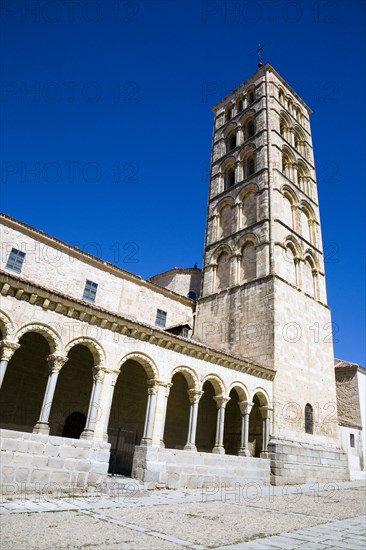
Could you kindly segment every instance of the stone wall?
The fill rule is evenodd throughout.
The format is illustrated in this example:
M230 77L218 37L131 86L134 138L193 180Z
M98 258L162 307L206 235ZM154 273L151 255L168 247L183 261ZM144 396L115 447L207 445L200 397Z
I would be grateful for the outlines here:
M145 484L147 488L162 487L173 489L193 489L202 488L207 484L224 484L228 487L233 487L237 484L244 485L248 483L268 484L270 475L270 463L269 459L233 456L191 451L177 450L154 447L142 447L136 447L134 458L132 476Z
M76 488L85 489L91 486L98 486L105 482L108 470L110 443L80 440L7 430L0 430L1 444L1 478L2 494L9 494L34 488L37 483L43 492L68 493Z
M349 364L343 368L339 366L336 366L335 371L338 408L339 419L342 424L361 427L362 425L361 420L359 396L358 379L357 374L358 370L358 366Z
M339 449L331 449L320 446L301 443L288 442L277 440L271 440L268 448L271 461L271 484L275 485L312 483L346 481L350 479L349 475L347 455Z

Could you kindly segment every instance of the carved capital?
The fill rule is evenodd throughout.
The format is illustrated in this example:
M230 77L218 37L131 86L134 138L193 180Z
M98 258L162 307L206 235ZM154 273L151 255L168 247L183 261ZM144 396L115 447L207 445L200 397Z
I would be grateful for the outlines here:
M96 383L98 382L101 383L103 382L105 374L105 371L99 367L94 367L93 370L93 378Z
M0 354L1 360L10 361L10 360L14 353L20 346L20 344L4 340L0 342Z
M268 419L270 418L270 414L272 410L269 406L262 406L260 407L259 408L260 412L263 419Z
M52 354L47 357L47 360L49 368L49 374L58 373L59 373L64 364L67 362L68 358L67 356L61 356L56 354Z
M217 407L218 409L222 408L226 408L226 404L229 402L230 398L223 395L218 395L220 396L215 396L214 399L216 402Z
M204 392L195 389L191 389L187 391L189 398L191 404L196 403L198 403L200 399Z
M245 401L241 401L238 403L242 415L250 414L251 411L254 404L253 402Z

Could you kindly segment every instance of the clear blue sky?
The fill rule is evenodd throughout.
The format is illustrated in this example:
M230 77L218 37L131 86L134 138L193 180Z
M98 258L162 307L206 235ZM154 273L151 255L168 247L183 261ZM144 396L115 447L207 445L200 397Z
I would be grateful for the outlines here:
M364 364L365 140L365 3L361 1L201 1L134 1L96 0L65 3L61 1L3 1L1 6L2 36L2 176L1 211L146 278L174 266L201 265L205 220L212 127L211 106L256 70L255 51L259 43L265 44L263 60L272 64L314 111L311 119L318 180L329 301L338 331L335 353L339 357ZM35 167L39 175L28 172Z

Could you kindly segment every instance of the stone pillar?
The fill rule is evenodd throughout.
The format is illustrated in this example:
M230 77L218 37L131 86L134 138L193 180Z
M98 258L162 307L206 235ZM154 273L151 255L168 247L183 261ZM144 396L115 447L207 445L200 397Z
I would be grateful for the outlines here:
M164 448L165 447L164 438L165 424L166 420L167 408L168 401L170 390L173 384L168 382L165 386L165 397L163 402L162 421L161 435L160 442L160 447Z
M81 435L80 434L80 439L91 439L93 438L95 426L98 419L99 406L99 402L105 373L100 367L94 367L93 372L93 377L94 381L90 399L89 406L85 428Z
M49 418L59 373L62 367L68 359L68 357L54 355L50 355L47 359L49 367L49 376L39 419L33 429L33 433L38 433L49 434L50 427L49 426Z
M237 129L237 145L240 146L244 143L244 136L243 129L240 125Z
M268 452L269 430L270 413L271 411L270 407L266 406L263 406L259 408L262 418L262 452L260 453L260 457L263 458L267 458L269 457Z
M146 411L144 427L143 434L140 445L152 445L152 435L155 416L158 387L158 383L154 380L149 380L148 395Z
M20 344L13 342L8 341L3 339L0 344L1 351L0 369L0 388L1 388L8 364L15 351L20 347Z
M224 434L225 413L226 405L230 398L219 395L214 397L217 405L217 423L216 430L215 445L212 452L216 454L225 454L225 449L223 444Z
M252 456L249 447L249 416L251 411L254 404L253 402L241 401L239 405L242 417L241 430L241 445L238 453L240 457L241 456Z
M103 434L103 439L104 441L108 441L108 428L110 417L113 400L115 385L117 381L120 371L112 371L112 376L109 397L108 395L108 400L107 411L105 416L105 420Z
M235 184L241 181L242 181L243 177L241 172L242 172L241 168L241 164L238 160L235 164Z
M195 443L196 435L197 421L198 409L199 401L203 393L202 391L199 391L192 389L188 391L189 397L191 405L190 410L189 424L187 442L183 450L197 450Z

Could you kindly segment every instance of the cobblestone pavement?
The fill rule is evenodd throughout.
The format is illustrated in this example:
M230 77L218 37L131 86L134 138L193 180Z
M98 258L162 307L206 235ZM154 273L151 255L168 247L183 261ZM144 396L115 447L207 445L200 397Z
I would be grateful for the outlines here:
M230 489L213 485L202 491L143 491L136 485L135 491L132 484L124 492L114 491L109 496L50 498L38 493L29 498L1 502L1 550L43 550L56 549L115 550L176 549L181 548L204 549L212 548L232 550L247 549L313 549L320 550L329 548L358 550L366 548L365 521L366 492L364 482L348 483L316 484L308 486L265 487L250 483Z

